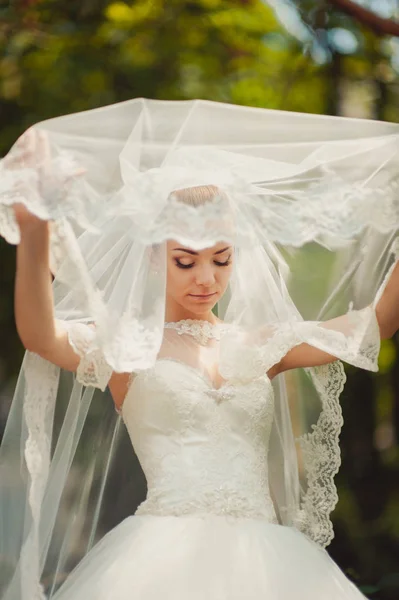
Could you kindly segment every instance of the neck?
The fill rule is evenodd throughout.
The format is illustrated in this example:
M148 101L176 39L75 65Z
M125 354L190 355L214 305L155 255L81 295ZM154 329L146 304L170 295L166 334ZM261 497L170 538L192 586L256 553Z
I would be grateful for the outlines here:
M216 324L220 321L213 313L211 310L209 310L203 313L194 313L185 309L184 307L177 305L172 306L168 303L165 313L165 322L177 322L183 320L198 320L207 321L212 324Z

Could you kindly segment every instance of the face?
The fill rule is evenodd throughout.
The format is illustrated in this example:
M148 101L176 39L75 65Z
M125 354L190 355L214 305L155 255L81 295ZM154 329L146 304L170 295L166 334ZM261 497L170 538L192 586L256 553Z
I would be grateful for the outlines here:
M178 242L172 240L167 242L167 297L169 312L173 313L172 320L177 320L181 318L199 318L208 316L212 309L225 292L231 275L233 259L233 248L230 244L221 242L212 247L197 252L183 246ZM171 317L167 315L167 321Z

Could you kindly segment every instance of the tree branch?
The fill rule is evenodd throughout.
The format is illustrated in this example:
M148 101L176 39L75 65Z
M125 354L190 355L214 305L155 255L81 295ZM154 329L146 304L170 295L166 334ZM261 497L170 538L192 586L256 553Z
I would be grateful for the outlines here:
M329 3L337 8L341 11L356 19L359 22L372 29L376 34L383 35L390 35L399 37L399 22L381 17L372 11L361 6L352 0L329 0Z

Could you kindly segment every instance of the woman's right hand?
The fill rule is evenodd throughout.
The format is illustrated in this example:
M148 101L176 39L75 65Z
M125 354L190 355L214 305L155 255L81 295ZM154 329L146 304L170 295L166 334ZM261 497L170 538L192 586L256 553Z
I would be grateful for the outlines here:
M54 191L69 183L73 179L84 174L86 170L78 166L72 165L70 171L60 172L58 167L54 164L49 137L46 132L30 127L17 141L9 154L4 157L3 162L5 168L10 171L27 170L29 174L20 180L16 179L13 190L16 196L20 195L28 199L30 191L36 198L36 203L45 215L48 209L51 215L51 204ZM12 205L17 223L21 231L41 229L47 227L44 220L30 212L23 202L17 202ZM42 199L37 204L37 198Z
M40 168L48 171L51 163L51 151L49 139L46 132L38 130L32 126L19 137L9 153L4 157L3 162L7 169L11 170L35 168Z
M46 133L30 127L17 141L9 154L4 157L3 162L6 169L12 172L21 169L36 169L39 175L36 182L37 188L36 192L40 194L43 179L47 176L51 175L51 155L49 139ZM25 204L21 202L16 202L12 207L18 225L22 233L27 230L32 230L39 228L44 221L29 211ZM21 187L21 195L26 195L22 182L16 181L14 187L14 192L19 192Z

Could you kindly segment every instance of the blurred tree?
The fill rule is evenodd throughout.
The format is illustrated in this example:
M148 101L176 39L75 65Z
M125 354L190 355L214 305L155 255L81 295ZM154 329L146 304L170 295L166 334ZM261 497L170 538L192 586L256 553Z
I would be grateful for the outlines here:
M369 27L377 34L399 36L399 23L393 19L381 17L376 13L366 8L358 3L351 0L328 0L330 4L354 18L359 22Z

